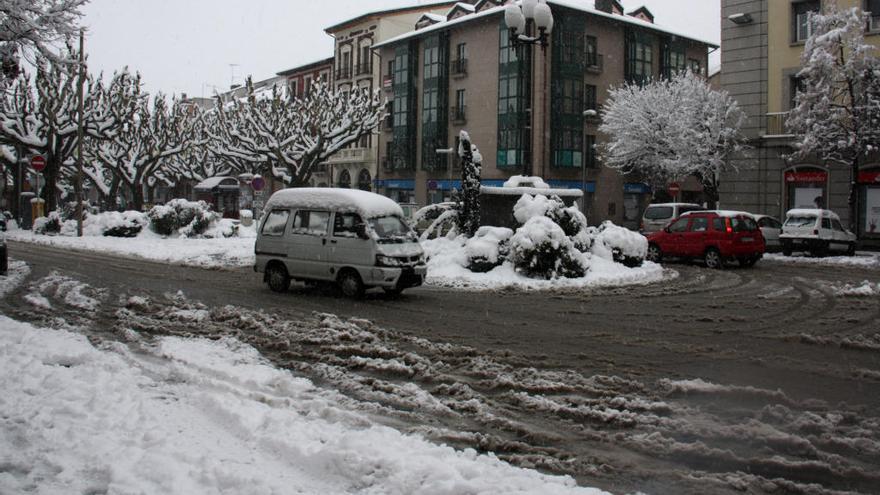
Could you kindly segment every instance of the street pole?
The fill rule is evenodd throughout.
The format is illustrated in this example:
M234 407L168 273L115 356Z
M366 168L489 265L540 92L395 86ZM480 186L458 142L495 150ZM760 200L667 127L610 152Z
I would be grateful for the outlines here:
M84 107L84 101L83 90L85 70L84 69L84 29L80 29L79 52L79 78L77 91L78 103L77 152L77 169L75 185L77 228L77 237L83 237L83 209L82 205L83 147L84 129L83 131Z

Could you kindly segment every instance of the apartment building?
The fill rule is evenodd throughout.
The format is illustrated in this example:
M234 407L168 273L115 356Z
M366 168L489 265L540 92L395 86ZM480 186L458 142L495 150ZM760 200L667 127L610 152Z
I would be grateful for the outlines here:
M787 133L785 123L798 87L798 74L805 42L812 32L808 18L823 7L823 0L722 0L722 63L721 84L739 103L748 116L745 132L753 149L730 160L737 169L723 176L721 195L723 206L782 217L790 208L823 206L835 210L845 226L851 222L848 204L851 174L848 167L823 161L816 157L797 160L785 159L793 150L793 136ZM856 222L860 239L880 242L880 156L867 159L856 179L860 192L859 217ZM865 27L866 40L876 45L880 42L880 0L836 0L839 8L860 7L867 11L877 13Z
M663 77L687 68L706 74L709 53L717 45L657 26L650 11L643 7L626 14L618 1L610 0L584 1L572 0L548 0L555 22L547 47L513 47L503 17L504 0L480 0L472 4L457 3L442 16L423 15L413 31L375 45L383 64L383 88L389 100L389 116L380 132L380 177L375 181L379 191L400 202L428 204L448 199L454 189L460 188L458 159L442 150L457 148L459 131L466 130L483 155L483 185L499 185L512 175L538 175L556 188L583 189L585 196L583 207L592 225L608 220L635 228L652 192L635 177L625 177L599 163L594 147L606 139L598 132L599 116L586 110L599 110L612 85ZM698 194L699 185L693 183L689 194Z
M379 60L373 49L376 44L411 30L422 15L436 15L447 11L456 3L447 1L394 9L371 12L326 28L325 32L334 38L333 83L338 90L347 91L357 88L373 91L380 87L381 70ZM371 135L363 138L360 142L340 151L326 163L326 185L333 187L356 188L372 190L377 171L378 155L378 135Z

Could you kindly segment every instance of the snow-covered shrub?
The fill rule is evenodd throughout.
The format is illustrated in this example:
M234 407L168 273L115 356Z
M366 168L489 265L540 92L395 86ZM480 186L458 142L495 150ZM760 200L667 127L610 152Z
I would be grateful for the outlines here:
M77 220L76 200L62 203L60 211L60 216L62 221ZM87 219L90 213L90 207L88 201L82 201L83 209L83 220Z
M595 255L621 263L629 267L636 267L641 266L647 254L648 242L645 236L614 224L607 220L595 232L595 242L592 251Z
M218 214L210 210L210 206L203 201L194 202L183 199L174 199L166 204L153 207L148 213L152 230L160 235L169 236L177 233L189 237L194 237L204 234L211 225L220 218Z
M40 217L34 220L33 226L33 230L36 234L45 235L54 235L60 233L62 224L61 216L58 211L50 211L46 217Z
M202 235L206 238L223 238L240 237L239 233L241 224L231 219L221 219L213 223L210 228L205 231Z
M89 217L89 221L93 223L99 223L103 231L102 235L108 237L117 237L132 238L137 236L149 222L147 216L140 212L132 211L127 211L123 212L107 212Z
M560 197L554 195L549 197L540 194L533 196L525 193L516 204L514 208L514 216L521 224L525 224L528 220L537 216L545 216L556 223L570 239L578 250L585 252L589 250L592 245L593 239L587 232L587 219L575 206L567 207Z
M509 253L509 241L514 233L511 229L500 227L481 227L472 238L468 239L465 246L465 250L468 260L468 269L473 272L480 273L488 272L504 263Z
M529 219L510 239L510 258L518 272L522 273L528 277L550 279L562 277L571 278L576 278L584 276L586 269L586 261L583 254L579 252L560 226L548 217L542 216L536 216Z

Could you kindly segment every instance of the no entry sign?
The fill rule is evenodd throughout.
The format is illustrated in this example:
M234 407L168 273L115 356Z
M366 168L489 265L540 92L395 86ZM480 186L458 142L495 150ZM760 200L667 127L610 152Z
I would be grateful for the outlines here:
M45 169L46 165L46 161L44 157L40 155L36 155L31 158L30 162L30 166L37 172L41 172Z
M677 183L674 182L668 185L668 193L672 196L676 196L681 190L681 186Z

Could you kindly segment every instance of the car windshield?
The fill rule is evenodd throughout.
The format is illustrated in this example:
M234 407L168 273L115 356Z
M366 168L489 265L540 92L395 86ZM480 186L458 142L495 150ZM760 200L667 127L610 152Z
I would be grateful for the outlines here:
M649 220L657 220L668 219L673 216L673 207L649 207L645 212L644 217Z
M785 226L790 227L810 227L815 225L817 217L808 215L800 215L788 217L785 223Z
M384 216L382 217L376 217L369 219L370 226L377 236L379 243L401 243L417 241L417 237L410 227L397 216Z

